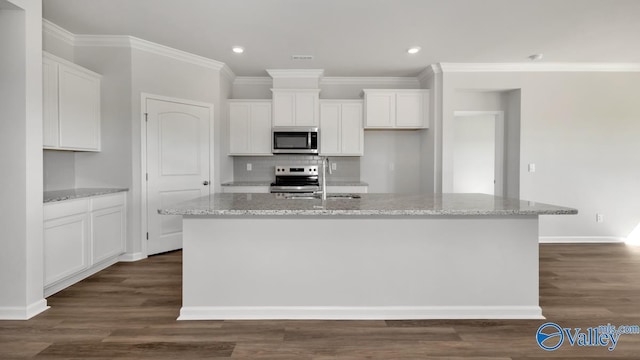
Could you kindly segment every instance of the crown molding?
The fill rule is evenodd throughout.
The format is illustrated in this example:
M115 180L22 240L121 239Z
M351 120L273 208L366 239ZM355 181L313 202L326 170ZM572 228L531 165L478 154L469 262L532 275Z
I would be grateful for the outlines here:
M420 82L425 81L430 78L438 74L442 73L442 69L440 65L441 64L431 64L423 71L419 74L418 74L417 78Z
M321 85L367 85L365 86L376 85L411 86L419 86L419 80L415 77L325 77L320 82Z
M418 87L420 84L418 79L414 77L325 77L320 80L320 85L358 85L369 86L373 85L392 86ZM259 86L272 85L274 80L270 77L261 77L237 76L234 81L234 85L251 86Z
M265 85L272 86L274 80L270 77L261 77L241 76L237 76L232 84L237 85L245 85L249 86L256 85Z
M273 78L322 78L324 74L324 69L266 69L267 73Z
M43 33L46 33L68 44L68 45L75 46L75 35L67 30L43 18L42 23L42 27Z
M640 72L640 63L441 63L438 64L442 71L447 73L454 72Z
M219 71L233 82L235 75L231 69L224 63L204 57L156 43L131 36L123 35L75 35L68 31L54 24L47 20L43 19L43 30L63 40L71 45L79 47L127 47L184 62Z

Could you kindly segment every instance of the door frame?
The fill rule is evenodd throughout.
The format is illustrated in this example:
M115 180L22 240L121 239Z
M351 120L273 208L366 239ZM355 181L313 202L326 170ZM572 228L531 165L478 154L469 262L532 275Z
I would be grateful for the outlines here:
M209 193L211 194L214 187L213 181L214 161L214 151L215 147L213 142L214 138L214 104L186 99L158 95L142 92L141 95L140 120L141 132L141 153L140 161L141 167L140 186L140 200L141 207L140 218L141 222L140 231L140 238L142 241L141 252L146 258L148 255L147 237L148 227L148 209L147 204L148 194L146 174L147 174L147 149L146 108L146 100L156 100L183 104L204 107L209 109L209 170L210 187Z
M495 156L494 181L495 179L494 188L494 195L504 197L506 192L505 191L504 181L505 171L504 173L505 165L505 134L504 111L454 111L453 122L457 116L458 117L489 116L493 116L495 120Z

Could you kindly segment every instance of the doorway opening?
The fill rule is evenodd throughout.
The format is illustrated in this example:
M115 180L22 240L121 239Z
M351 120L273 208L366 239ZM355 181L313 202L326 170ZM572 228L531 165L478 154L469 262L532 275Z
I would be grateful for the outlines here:
M455 111L453 124L452 193L481 193L499 196L505 196L504 175L504 154L505 140L504 111Z

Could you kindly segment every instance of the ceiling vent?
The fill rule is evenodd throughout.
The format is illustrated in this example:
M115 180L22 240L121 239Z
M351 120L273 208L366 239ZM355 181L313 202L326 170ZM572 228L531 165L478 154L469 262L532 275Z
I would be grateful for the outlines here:
M313 56L311 55L292 55L291 58L293 60L313 60Z

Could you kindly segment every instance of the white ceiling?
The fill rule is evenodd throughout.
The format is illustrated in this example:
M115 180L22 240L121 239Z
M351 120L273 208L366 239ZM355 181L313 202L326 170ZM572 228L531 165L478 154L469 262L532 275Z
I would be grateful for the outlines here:
M226 63L239 76L266 76L264 69L325 68L325 76L415 76L431 63L444 62L528 62L528 55L544 52L543 62L640 62L640 0L43 0L43 17L75 34L130 35ZM314 61L291 61L291 55L314 55ZM413 45L422 46L422 51L416 55L407 55L406 50ZM242 45L246 50L243 55L232 54L232 45Z

